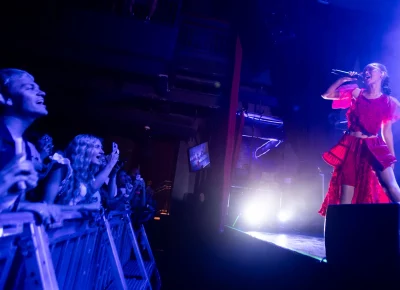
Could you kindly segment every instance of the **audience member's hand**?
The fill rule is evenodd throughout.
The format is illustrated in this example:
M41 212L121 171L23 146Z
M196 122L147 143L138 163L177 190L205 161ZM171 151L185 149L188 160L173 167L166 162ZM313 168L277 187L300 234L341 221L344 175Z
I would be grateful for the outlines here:
M6 195L11 186L23 180L29 188L33 188L37 186L38 179L38 175L34 168L32 162L27 160L21 161L22 156L17 154L0 172L0 196Z
M127 194L128 192L130 194L132 192L133 188L133 184L129 183L128 183L125 185L126 187Z
M48 224L53 223L57 223L60 221L61 215L61 207L57 205L51 204L41 203L37 203L21 202L18 209L20 211L33 211L39 214L41 217L44 223Z
M111 153L111 154L107 156L107 161L108 165L112 167L113 169L114 167L117 163L119 159L119 152L118 150Z
M101 204L99 203L92 203L90 204L84 204L80 206L81 211L82 210L97 211L101 209Z
M40 159L36 157L32 157L32 161L34 168L37 172L42 172L44 168L44 165L41 160L38 160Z
M62 213L62 207L60 205L54 204L48 204L48 211L51 218L52 218L53 222L58 223L60 221Z

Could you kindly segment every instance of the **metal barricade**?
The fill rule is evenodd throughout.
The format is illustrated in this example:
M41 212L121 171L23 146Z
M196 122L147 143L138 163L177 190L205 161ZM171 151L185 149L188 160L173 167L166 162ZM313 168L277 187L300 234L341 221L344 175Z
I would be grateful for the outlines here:
M146 234L145 229L143 224L140 224L140 226L138 226L138 230L136 231L135 236L138 238L136 239L141 241L144 247L142 251L146 252L146 255L143 255L143 261L147 274L150 279L150 282L155 281L152 283L154 286L153 288L157 289L157 290L161 288L161 280L159 272L157 267L156 266L155 259L151 249L151 247Z
M31 289L58 290L58 286L49 249L47 235L42 225L38 223L38 220L33 213L9 213L5 214L0 214L0 289L9 289L14 288L16 284L18 289Z
M107 216L98 214L86 216L78 212L68 212L62 214L62 223L47 225L47 230L32 213L20 213L0 214L0 289L49 289L53 290L62 289L151 289L149 278L151 272L147 271L140 252L129 216L131 212L112 212ZM152 264L152 270L157 268L153 259ZM133 265L135 269L134 273L128 269Z
M117 249L121 263L123 267L124 273L129 289L152 289L148 272L143 261L142 257L132 225L130 217L131 212L126 211L124 212L110 212L107 218L109 222L111 230Z
M74 216L63 217L64 222L62 227L48 230L50 245L53 261L58 282L60 289L106 289L113 283L118 286L118 289L127 289L121 269L118 257L114 254L114 242L105 223L105 218L101 215L93 215L90 217L84 217L78 214Z

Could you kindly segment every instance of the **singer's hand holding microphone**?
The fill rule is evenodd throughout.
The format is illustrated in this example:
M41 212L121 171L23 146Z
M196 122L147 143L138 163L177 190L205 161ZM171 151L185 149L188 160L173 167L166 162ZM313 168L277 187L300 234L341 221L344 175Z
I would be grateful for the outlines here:
M340 81L343 83L348 82L352 82L357 80L357 78L356 77L352 77L358 75L358 73L356 72L351 71L353 72L349 72L350 76L347 76L340 78Z
M332 69L331 73L342 77L338 80L338 81L342 83L349 82L357 81L359 79L363 79L363 75L354 71L345 71L334 69Z
M0 172L0 197L7 195L9 189L15 184L19 182L25 182L28 188L33 188L37 186L38 178L38 174L34 168L33 163L28 160L23 160L25 156L21 154L14 157Z

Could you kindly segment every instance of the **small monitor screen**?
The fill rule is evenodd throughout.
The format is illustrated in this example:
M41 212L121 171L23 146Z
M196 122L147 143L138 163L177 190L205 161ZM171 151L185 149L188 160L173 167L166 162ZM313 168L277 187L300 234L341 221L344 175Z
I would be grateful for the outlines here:
M210 166L210 160L208 148L208 143L203 143L188 149L189 161L190 172L191 171L193 172L201 170L209 166Z

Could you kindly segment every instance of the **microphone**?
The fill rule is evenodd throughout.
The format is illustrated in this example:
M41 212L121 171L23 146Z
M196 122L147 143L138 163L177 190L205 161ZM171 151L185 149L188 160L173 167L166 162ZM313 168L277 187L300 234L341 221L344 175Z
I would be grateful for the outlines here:
M337 75L341 76L342 77L349 77L361 80L361 79L365 78L364 77L362 73L356 73L355 75L351 75L351 73L347 71L338 70L336 69L332 69L331 73Z

